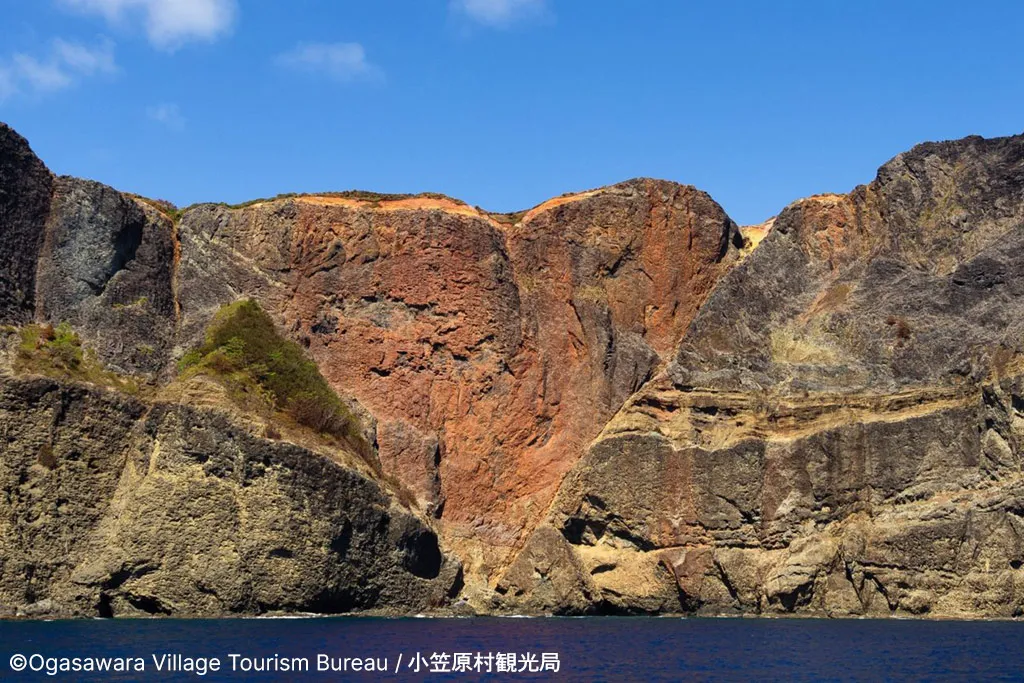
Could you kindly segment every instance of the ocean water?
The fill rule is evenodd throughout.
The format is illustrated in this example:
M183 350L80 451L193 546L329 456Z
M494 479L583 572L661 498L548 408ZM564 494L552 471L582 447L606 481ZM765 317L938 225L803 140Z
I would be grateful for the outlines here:
M353 618L0 622L0 680L136 681L473 680L666 681L812 680L1024 680L1024 623L883 620L620 618L536 618L397 619ZM84 671L91 665L116 667L119 656L130 671Z

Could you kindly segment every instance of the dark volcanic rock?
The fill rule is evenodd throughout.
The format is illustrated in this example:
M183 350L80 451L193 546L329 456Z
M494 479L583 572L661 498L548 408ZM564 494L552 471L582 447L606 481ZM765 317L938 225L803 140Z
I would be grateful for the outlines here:
M99 183L60 176L57 180L38 271L37 316L55 324L66 320L87 339L103 361L121 371L155 373L165 367L175 340L176 314L173 286L175 252L172 221L151 207Z
M35 278L39 251L43 238L43 228L50 206L52 176L40 160L34 155L26 140L5 124L0 123L0 323L24 323L32 318L35 302Z
M939 382L948 383L985 374L986 355L999 345L1019 346L1024 329L1015 309L1024 285L1018 276L1024 269L1021 245L1024 239L1024 136L991 140L976 138L919 146L882 166L875 181L846 195L816 196L787 206L757 250L718 287L683 340L673 377L678 385L765 386L787 381L810 390L840 387L846 390Z

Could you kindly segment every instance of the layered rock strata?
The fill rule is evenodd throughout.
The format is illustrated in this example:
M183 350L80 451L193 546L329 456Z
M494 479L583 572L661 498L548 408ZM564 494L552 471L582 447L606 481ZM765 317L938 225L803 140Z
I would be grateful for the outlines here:
M874 181L846 195L821 195L795 202L765 224L740 229L709 196L691 187L646 178L557 198L518 214L492 214L440 195L399 196L352 193L282 197L235 207L207 204L178 211L89 181L52 177L17 135L5 127L0 136L0 315L5 324L68 321L107 367L155 388L154 396L136 400L65 382L8 376L4 381L7 439L0 462L6 481L0 602L26 609L45 600L72 612L214 614L276 610L420 609L444 602L462 586L457 564L465 565L465 597L479 610L573 613L774 613L1017 616L1023 607L1019 443L1024 430L1021 300L1024 236L1024 137L924 144L884 164ZM176 361L199 341L217 309L244 296L257 300L286 335L301 343L357 415L385 471L381 476L289 442L263 439L247 420L193 395L159 390L176 381ZM58 513L84 450L26 435L52 424L74 414L99 480L88 487L101 511ZM393 501L385 477L412 491L412 509ZM22 539L49 538L33 556ZM332 551L349 527L351 551ZM302 547L278 543L308 533Z
M1024 405L1021 393L1024 250L1024 137L922 145L882 166L875 181L848 194L813 197L788 206L750 256L723 278L682 337L674 362L627 401L566 480L548 518L498 585L511 604L558 612L692 610L759 613L804 610L833 615L896 614L1017 617L1024 606L1020 455Z

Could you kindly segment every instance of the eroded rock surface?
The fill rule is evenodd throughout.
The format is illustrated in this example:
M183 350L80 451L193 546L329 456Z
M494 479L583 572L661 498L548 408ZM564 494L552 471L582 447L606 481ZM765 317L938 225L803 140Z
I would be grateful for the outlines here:
M96 182L67 177L57 177L38 268L36 314L42 319L54 322L66 321L89 338L91 345L108 366L124 372L157 374L168 365L175 339L176 313L173 284L175 261L174 229L171 221L149 205Z
M1024 249L1024 137L920 145L883 166L874 182L845 196L821 196L799 201L781 213L756 249L720 282L683 336L674 363L629 399L567 479L545 525L561 532L593 598L581 607L572 587L563 590L562 611L636 611L675 597L677 609L716 612L814 611L827 614L920 614L1017 617L1024 605L1021 565L1020 458L1024 403L1021 397ZM514 605L551 609L551 589L526 571L508 572L498 585ZM538 536L521 557L551 543Z
M1020 442L1024 431L1024 137L924 144L884 164L875 180L846 195L821 195L795 202L765 224L739 229L709 196L691 187L646 178L556 198L520 214L491 214L444 196L353 193L285 197L234 207L206 203L180 212L90 181L52 177L17 133L0 127L0 322L70 323L106 367L164 390L218 308L242 297L254 297L284 333L302 344L353 411L385 472L379 476L287 440L265 439L247 416L227 413L202 382L140 400L66 382L4 376L0 464L6 495L0 527L0 604L27 614L198 614L429 608L462 589L476 609L571 613L774 613L1016 616L1022 611Z
M445 604L462 580L459 563L441 553L435 532L367 477L296 445L260 438L222 412L173 404L148 404L108 392L41 379L0 381L0 415L4 444L0 467L0 602L9 613L85 616L260 614L273 611L339 613L372 608L412 613Z
M178 275L183 337L195 334L217 306L242 294L258 297L309 350L335 388L358 399L376 418L381 461L417 494L422 506L442 518L447 539L480 578L488 578L505 563L547 508L562 478L604 424L672 352L673 342L720 278L739 259L737 227L707 195L692 188L660 181L637 180L597 191L557 199L517 217L492 216L445 198L302 197L263 202L238 209L209 205L186 211L179 225L182 264Z
M7 323L22 323L31 319L34 310L35 280L39 251L43 238L42 226L48 216L53 180L51 174L30 149L27 141L5 124L0 123L0 321Z

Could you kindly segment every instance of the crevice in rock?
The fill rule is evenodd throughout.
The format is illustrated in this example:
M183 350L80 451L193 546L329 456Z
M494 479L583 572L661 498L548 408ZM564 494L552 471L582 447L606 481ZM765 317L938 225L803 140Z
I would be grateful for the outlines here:
M464 574L463 568L460 563L454 579L452 585L447 592L446 596L450 599L456 598L462 591L465 585Z
M879 578L872 573L865 571L864 574L865 580L868 580L872 582L876 588L878 593L885 599L890 611L895 611L898 605L898 601L893 597L889 593L885 586Z
M428 579L433 579L439 575L443 559L436 534L430 530L419 529L404 536L399 543L399 547L403 554L402 563L404 568L417 577Z
M338 556L339 560L346 557L351 542L352 534L352 525L346 520L342 525L340 530L331 541L329 547L330 552Z
M715 493L713 495L726 503L735 509L739 515L742 523L752 525L758 525L759 517L754 511L746 510L735 501L723 495Z
M152 615L160 614L167 615L172 614L172 610L166 606L157 598L152 596L127 594L125 599L132 607Z
M1011 405L1014 411L1015 411L1019 414L1024 415L1024 397L1015 394L1011 394Z
M714 558L713 563L719 575L720 580L730 596L737 606L741 606L742 604L738 591L729 578L725 570L720 561L716 558Z
M106 590L115 590L119 588L131 579L137 579L155 571L159 568L159 565L148 563L130 566L124 566L109 576L102 584L102 588Z
M300 606L301 609L319 614L341 614L350 612L357 606L357 601L352 589L335 587L323 589L312 598L307 605ZM260 606L263 613L267 612L265 604Z
M812 580L798 586L791 591L779 593L773 598L788 612L794 612L797 608L805 606L809 604L813 596L813 588L814 582Z
M96 606L97 616L104 619L109 619L114 617L110 596L106 592L101 592Z

